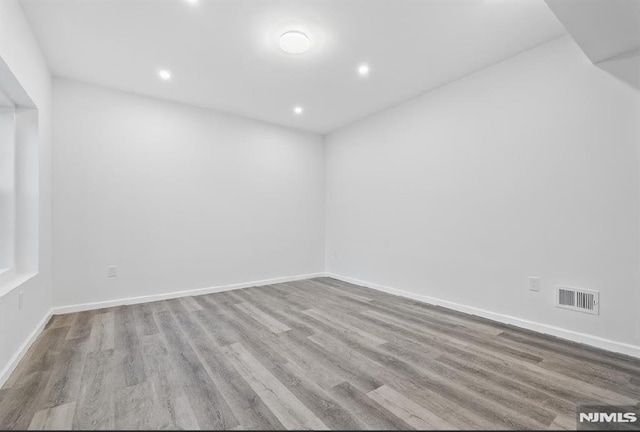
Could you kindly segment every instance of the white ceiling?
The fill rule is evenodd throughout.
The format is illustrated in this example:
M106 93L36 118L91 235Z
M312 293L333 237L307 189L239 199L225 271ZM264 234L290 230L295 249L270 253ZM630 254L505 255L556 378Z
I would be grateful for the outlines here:
M564 34L565 30L542 0L200 0L195 5L183 0L22 0L22 4L55 75L89 82L160 98L222 110L296 128L325 133L382 109L396 104ZM276 45L280 34L291 29L305 30L312 42L311 50L301 55L284 54ZM366 79L359 77L356 70L361 61L370 64L372 74ZM160 68L170 69L174 76L170 82L162 82L156 75ZM298 117L292 113L293 105L302 105L306 111Z

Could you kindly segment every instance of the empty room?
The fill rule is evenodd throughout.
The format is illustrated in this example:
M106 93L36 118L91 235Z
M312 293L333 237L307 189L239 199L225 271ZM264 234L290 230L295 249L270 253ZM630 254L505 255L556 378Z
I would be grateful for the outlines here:
M640 0L0 0L0 430L640 430Z

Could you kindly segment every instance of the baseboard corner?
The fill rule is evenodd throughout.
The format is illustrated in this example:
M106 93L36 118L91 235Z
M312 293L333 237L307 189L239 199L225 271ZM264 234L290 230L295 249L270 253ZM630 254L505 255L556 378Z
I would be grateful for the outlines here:
M53 314L53 309L50 309L39 322L26 339L10 359L0 372L0 388L2 388L9 378L17 366L44 328Z

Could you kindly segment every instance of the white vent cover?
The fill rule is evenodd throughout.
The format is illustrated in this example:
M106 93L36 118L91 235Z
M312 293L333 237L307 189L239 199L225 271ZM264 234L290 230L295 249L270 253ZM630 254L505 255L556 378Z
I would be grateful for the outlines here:
M565 286L556 286L556 307L584 312L597 315L599 312L599 292L585 289Z

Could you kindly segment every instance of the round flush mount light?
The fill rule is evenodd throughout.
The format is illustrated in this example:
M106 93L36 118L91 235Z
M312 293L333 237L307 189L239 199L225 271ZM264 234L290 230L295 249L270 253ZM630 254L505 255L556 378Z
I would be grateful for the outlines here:
M158 72L158 75L162 80L167 81L171 79L172 75L170 71L163 69Z
M300 31L287 31L281 35L279 43L281 49L285 52L291 54L300 54L306 52L310 47L310 43L309 39L306 34Z
M358 74L361 76L368 76L370 71L370 69L368 65L366 64L361 64L358 68Z
M293 108L293 112L297 115L301 115L303 112L303 108L300 106L296 106Z

